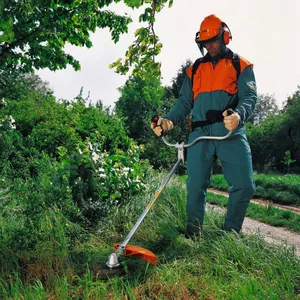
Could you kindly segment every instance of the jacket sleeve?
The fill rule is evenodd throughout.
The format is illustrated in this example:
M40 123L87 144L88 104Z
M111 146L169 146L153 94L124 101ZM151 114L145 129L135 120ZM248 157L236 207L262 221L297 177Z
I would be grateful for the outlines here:
M188 75L186 73L180 90L179 97L172 109L168 112L165 118L171 120L173 123L175 125L179 123L184 121L185 117L190 113L193 108L194 101L193 98L193 92L191 88L191 81Z
M253 69L251 65L248 65L242 72L239 77L238 82L238 95L239 99L238 104L235 110L240 116L241 117L241 121L242 123L246 122L252 113L255 107L257 99L257 94L256 83L254 74Z

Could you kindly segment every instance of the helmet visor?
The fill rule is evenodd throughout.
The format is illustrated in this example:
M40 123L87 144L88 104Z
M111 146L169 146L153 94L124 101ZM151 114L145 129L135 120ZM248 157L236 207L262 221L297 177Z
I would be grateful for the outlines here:
M200 33L198 32L197 31L195 39L196 43L202 44L203 46L207 43L212 43L217 41L220 40L220 36L222 35L219 34L217 35L212 38L204 40L200 40Z

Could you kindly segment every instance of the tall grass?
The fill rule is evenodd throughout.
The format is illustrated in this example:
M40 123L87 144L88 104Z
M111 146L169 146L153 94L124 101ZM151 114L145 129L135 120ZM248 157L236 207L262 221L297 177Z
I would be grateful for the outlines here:
M122 260L122 264L125 268L125 275L104 280L102 276L102 265L113 250L111 245L123 239L151 199L162 177L157 175L150 183L146 192L136 197L125 206L119 207L104 221L98 231L93 234L86 234L85 239L78 239L77 243L69 244L65 234L66 227L65 220L56 213L50 212L44 223L37 230L41 235L44 231L50 242L49 248L35 249L37 255L44 253L40 266L49 267L56 261L52 257L61 258L65 265L59 272L53 267L49 273L24 273L22 267L16 264L14 269L6 269L1 266L0 287L0 299L7 299L298 299L299 289L300 262L292 248L267 244L259 235L245 236L225 233L220 229L224 219L224 214L213 210L208 212L202 236L196 240L185 239L183 235L177 232L177 228L184 228L186 220L185 203L186 191L174 177L165 190L130 242L153 251L158 255L159 262L157 266L150 265L141 259L129 258ZM14 261L14 252L8 260ZM43 238L41 245L46 245ZM2 223L2 230L6 227Z

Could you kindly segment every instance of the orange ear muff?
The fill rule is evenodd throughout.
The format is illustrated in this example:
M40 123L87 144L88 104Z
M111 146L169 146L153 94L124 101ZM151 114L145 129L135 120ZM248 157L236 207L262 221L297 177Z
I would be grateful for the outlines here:
M225 45L228 45L230 41L232 38L231 32L229 28L225 22L223 22L221 23L223 30L223 41Z
M231 37L229 31L225 30L224 29L223 36L223 41L225 45L228 45L230 41Z

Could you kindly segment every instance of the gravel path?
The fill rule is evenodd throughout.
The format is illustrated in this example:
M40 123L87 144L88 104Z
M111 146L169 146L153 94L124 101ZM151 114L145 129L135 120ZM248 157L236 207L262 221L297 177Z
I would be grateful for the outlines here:
M300 214L300 207L287 205L282 205L271 202L273 203L271 205L275 207L280 209L293 211L295 213ZM256 199L251 199L251 203L260 204L258 205L266 206L270 205L270 201L254 198ZM209 188L208 191L216 194L221 195L228 197L228 193L223 191L219 191L219 190L213 188Z
M250 218L246 217L244 221L243 227L242 229L243 233L248 234L258 234L264 238L268 243L273 243L279 245L285 246L286 245L295 247L295 252L297 256L300 256L300 234L290 231L285 228L281 227L276 227L254 220ZM213 210L217 212L223 212L227 209L207 203L207 208Z
M294 246L296 255L300 256L300 234L290 231L285 228L271 226L260 222L246 217L244 221L243 228L243 233L248 234L257 233L264 237L265 240L270 243L280 244L284 245L285 243L290 246Z

